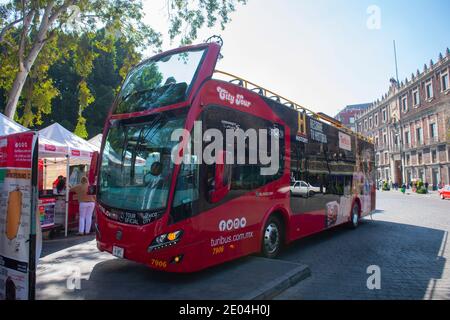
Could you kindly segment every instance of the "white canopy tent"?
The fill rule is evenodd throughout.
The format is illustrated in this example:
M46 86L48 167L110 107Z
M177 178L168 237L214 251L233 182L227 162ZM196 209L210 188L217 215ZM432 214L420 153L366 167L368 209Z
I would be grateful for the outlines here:
M39 136L39 155L42 157L64 157L67 153L68 148L64 145L57 142L51 139L46 138L42 136ZM28 131L31 130L19 124L0 113L0 136Z
M101 134L99 134L89 140L87 141L99 149L101 148L101 146L103 135Z
M68 147L69 152L68 153L69 156L78 159L82 159L90 161L93 152L100 150L96 146L81 138L66 129L58 123L54 123L46 128L40 130L39 135L57 142L64 145Z
M41 137L55 141L60 145L65 146L64 154L63 156L67 159L66 166L66 176L69 180L70 170L70 164L74 159L77 163L86 164L90 164L91 159L94 152L99 150L99 148L85 140L77 136L56 122L48 127L39 131L39 137ZM69 190L68 186L66 187L66 199L65 222L65 237L68 233ZM55 145L50 144L43 147L47 150L56 150L59 148Z
M6 135L23 132L30 130L26 128L10 119L1 113L0 114L0 136Z

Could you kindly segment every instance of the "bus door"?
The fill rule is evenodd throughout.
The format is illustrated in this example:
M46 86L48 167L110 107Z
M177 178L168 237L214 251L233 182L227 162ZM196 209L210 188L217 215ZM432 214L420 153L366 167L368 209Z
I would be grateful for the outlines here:
M284 134L282 127L261 118L229 108L217 106L209 106L204 108L201 116L203 144L199 178L198 205L195 209L193 222L200 233L202 239L208 239L214 254L220 254L224 256L258 250L260 243L258 234L264 215L274 203L273 198L276 194L270 185L282 176L284 163L278 159L278 169L270 174L262 174L262 166L258 158L254 163L252 156L258 157L259 130L265 130L268 139L278 139L283 142ZM218 158L226 160L224 164L216 163ZM176 192L174 202L179 199ZM284 150L284 142L279 149Z

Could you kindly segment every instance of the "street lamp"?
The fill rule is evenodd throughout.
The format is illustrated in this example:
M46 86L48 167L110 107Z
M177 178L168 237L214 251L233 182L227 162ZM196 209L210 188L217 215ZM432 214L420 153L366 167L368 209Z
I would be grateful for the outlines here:
M404 160L402 147L403 143L402 142L403 138L403 134L401 124L401 120L397 120L397 119L394 115L393 120L393 125L395 133L397 139L396 141L399 147L400 158L401 162L401 171L402 181L405 185L406 183L405 179L404 164Z

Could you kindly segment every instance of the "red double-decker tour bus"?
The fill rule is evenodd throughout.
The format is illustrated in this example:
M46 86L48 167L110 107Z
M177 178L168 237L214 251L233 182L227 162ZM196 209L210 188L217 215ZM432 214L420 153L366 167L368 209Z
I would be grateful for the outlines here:
M214 70L220 55L221 44L205 43L164 52L142 62L129 73L112 107L105 125L102 145L95 172L97 202L96 207L97 249L162 270L172 272L193 272L243 256L258 253L270 258L276 257L283 246L293 241L342 224L358 227L358 220L375 210L374 146L369 140L359 136L324 114L317 114L266 89L232 75ZM201 159L209 151L216 161ZM174 140L174 132L185 132ZM197 153L187 152L197 146ZM259 152L262 147L266 147L266 153ZM246 133L233 136L230 132ZM179 163L173 158L184 159ZM240 153L238 146L245 151Z

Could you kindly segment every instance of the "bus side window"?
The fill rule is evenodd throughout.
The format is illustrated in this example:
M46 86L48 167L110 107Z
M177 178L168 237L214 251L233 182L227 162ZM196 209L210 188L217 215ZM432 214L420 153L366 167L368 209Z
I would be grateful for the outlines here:
M198 210L199 190L199 172L200 166L195 159L191 159L191 164L182 163L180 169L177 179L171 214L172 221L173 223L187 219L196 214Z

